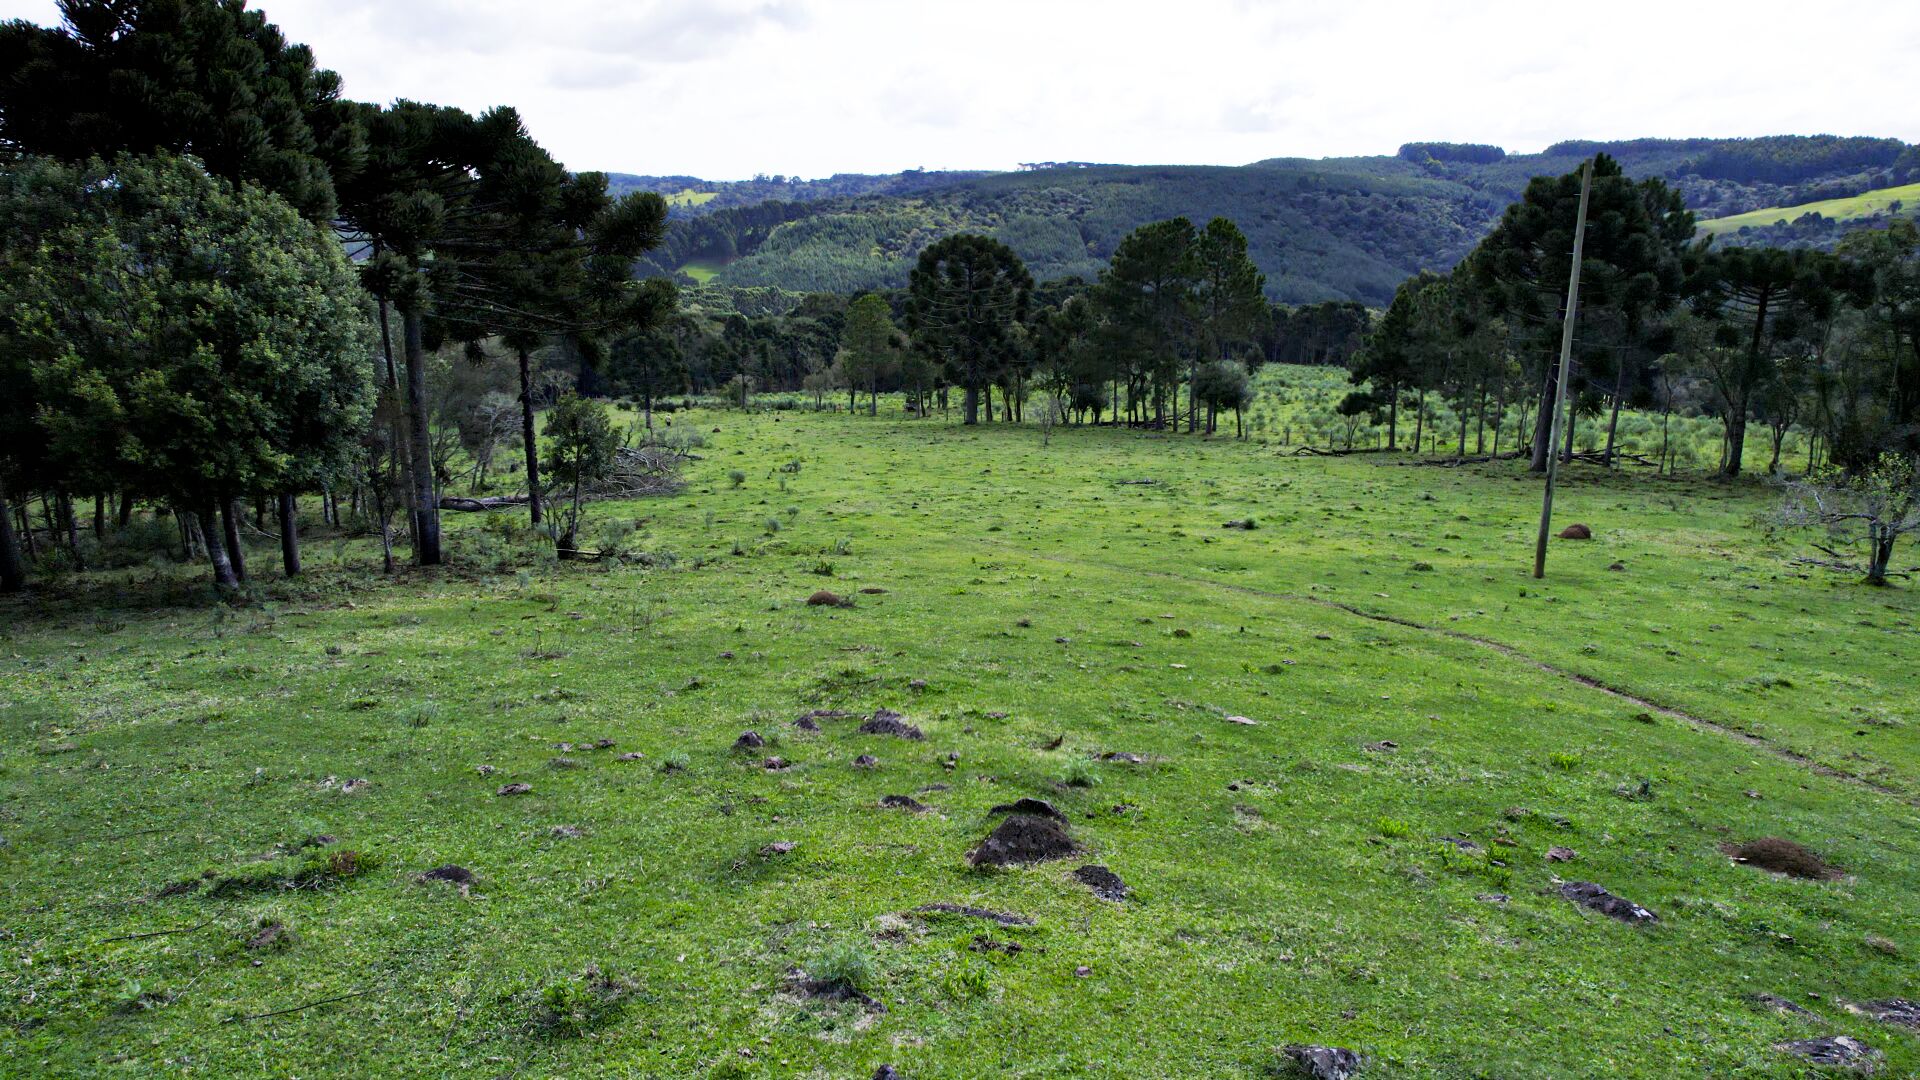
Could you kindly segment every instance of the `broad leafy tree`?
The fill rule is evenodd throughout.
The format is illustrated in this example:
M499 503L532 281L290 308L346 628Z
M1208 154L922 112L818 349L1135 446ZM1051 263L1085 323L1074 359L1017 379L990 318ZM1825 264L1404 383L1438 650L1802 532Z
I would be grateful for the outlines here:
M339 472L353 456L370 407L369 365L374 338L352 270L333 235L301 218L285 201L250 184L235 188L186 158L124 158L77 167L31 158L0 172L0 228L8 238L0 288L0 350L25 358L36 407L36 437L45 441L41 467L81 490L99 490L111 479L159 496L198 517L220 587L239 583L215 511L245 493L274 491L313 475Z

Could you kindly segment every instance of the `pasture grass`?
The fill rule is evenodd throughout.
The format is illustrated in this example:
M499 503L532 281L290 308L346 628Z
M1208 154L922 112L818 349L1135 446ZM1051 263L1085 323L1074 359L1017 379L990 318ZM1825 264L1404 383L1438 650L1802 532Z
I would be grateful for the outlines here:
M901 419L896 405L879 416L698 411L659 418L705 439L679 496L591 507L592 521L621 520L650 560L559 566L475 516L448 515L452 567L376 581L371 542L313 538L308 578L279 583L263 546L248 607L211 604L194 568L146 568L65 581L0 611L0 898L7 963L0 981L0 1075L863 1077L889 1062L905 1077L1271 1077L1286 1043L1348 1045L1369 1056L1368 1077L1806 1075L1775 1043L1844 1031L1880 1049L1886 1076L1920 1073L1917 1036L1849 1013L1847 1003L1914 994L1920 922L1920 717L1911 677L1920 642L1911 585L1877 590L1791 562L1801 540L1768 532L1768 488L1571 467L1557 520L1590 524L1595 540L1554 544L1546 582L1529 577L1539 484L1511 461L1444 470L1383 455L1307 460L1255 442L1069 428L1054 431ZM1065 812L1081 856L1020 869L973 869L964 856L997 822L988 809L1028 795ZM1736 864L1721 847L1776 836L1807 845L1839 873L1803 881ZM1651 927L1617 923L1561 899L1555 881L1592 881L1660 915ZM1106 901L1070 876L1084 862L1110 867L1132 892ZM901 711L924 742L855 732L880 707ZM1017 926L916 908L937 902L1018 914ZM1766 992L1810 1009L1792 1016L1748 1003ZM887 794L912 795L928 812L880 806ZM422 880L451 863L473 880ZM852 606L807 605L824 588Z

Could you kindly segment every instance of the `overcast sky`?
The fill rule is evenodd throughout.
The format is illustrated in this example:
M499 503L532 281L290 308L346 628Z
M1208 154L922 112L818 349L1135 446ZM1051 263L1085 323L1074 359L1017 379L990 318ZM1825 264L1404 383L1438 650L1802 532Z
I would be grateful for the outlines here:
M478 110L499 103L518 107L534 136L570 168L737 179L760 173L806 176L926 168L1004 168L1033 160L1236 164L1268 157L1388 153L1407 140L1489 141L1523 153L1562 139L1834 132L1920 138L1920 2L1623 0L1606 3L1166 0L255 0L292 39L312 45L321 64L341 72L349 96L378 102L404 97ZM53 0L0 0L0 14L50 23L58 18Z

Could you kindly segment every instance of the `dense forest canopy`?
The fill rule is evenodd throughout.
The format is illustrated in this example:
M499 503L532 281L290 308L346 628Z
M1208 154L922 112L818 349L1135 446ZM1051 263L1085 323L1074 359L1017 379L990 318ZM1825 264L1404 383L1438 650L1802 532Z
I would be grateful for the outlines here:
M674 199L669 238L644 267L650 274L803 291L902 287L920 249L952 231L977 231L1012 246L1040 279L1095 275L1127 232L1145 223L1175 217L1232 219L1245 231L1271 300L1289 304L1344 300L1384 307L1400 282L1417 271L1449 269L1479 241L1534 176L1565 174L1595 152L1614 157L1630 176L1667 181L1701 219L1851 195L1920 180L1920 152L1896 139L1818 135L1735 139L1651 139L1560 142L1537 154L1510 154L1493 145L1409 142L1391 156L1322 159L1274 158L1238 167L1088 165L1037 167L1010 173L907 172L889 176L839 176L812 182L776 176L735 183L708 182L685 176L611 176L614 190L652 190ZM1832 247L1847 228L1805 230L1800 246ZM1722 243L1757 240L1743 233Z

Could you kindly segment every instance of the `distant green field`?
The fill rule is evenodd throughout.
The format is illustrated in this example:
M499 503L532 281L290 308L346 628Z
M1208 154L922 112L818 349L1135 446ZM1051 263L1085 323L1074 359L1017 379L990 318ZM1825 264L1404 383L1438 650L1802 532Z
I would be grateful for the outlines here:
M663 195L669 207L688 207L699 206L711 201L717 196L718 192L706 191L699 191L689 188L675 193Z
M706 284L714 278L721 268L720 264L708 262L690 262L679 267L680 271L686 274L700 284Z
M1853 197L1825 200L1787 207L1768 208L1700 222L1700 229L1714 235L1735 232L1744 227L1760 227L1791 221L1811 212L1833 220L1848 220L1871 216L1889 211L1895 202L1900 202L1909 210L1920 208L1920 183L1872 191Z

